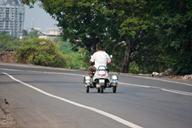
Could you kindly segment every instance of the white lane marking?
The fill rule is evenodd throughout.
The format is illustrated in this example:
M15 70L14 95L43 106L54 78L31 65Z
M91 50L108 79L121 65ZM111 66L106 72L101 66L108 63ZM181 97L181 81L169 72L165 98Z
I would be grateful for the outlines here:
M151 88L151 86L143 85L133 84L121 82L119 82L119 84L126 85L139 87L146 88Z
M185 85L190 86L192 87L192 84L180 82L168 80L156 78L152 78L148 77L138 76L125 75L123 76L128 76L138 78L142 78L146 79L153 80L161 81L171 83L181 84ZM64 73L60 72L62 73L57 72L53 72L41 71L37 71L27 70L30 72L41 72L47 74L59 74L57 75L61 74L75 76L84 76L84 75L73 73ZM1 70L14 71L25 71L23 70L11 69L1 68L0 67ZM50 69L52 69L51 67ZM145 84L144 86L146 86Z
M25 72L32 72L37 73L41 72L39 73L50 74L63 75L77 76L84 76L84 75L72 73L66 73L58 72L54 72L40 71L36 71L28 70ZM1 70L10 71L23 71L25 70L13 69L0 68Z
M149 88L160 89L160 90L168 92L182 95L191 96L192 96L192 93L190 92L175 90L171 89L167 89L163 88L150 86L146 85L133 84L129 83L119 82L119 84L132 86L145 88ZM72 73L67 73L51 72L41 71L37 71L27 70L30 72L40 72L46 74L54 74L63 75L78 76L84 76L84 75ZM160 80L161 79L150 78L139 76L131 76L133 77L137 77L149 79L162 81L167 82L176 83L185 85L192 86L192 85L185 83L178 82L174 81ZM24 71L22 70L10 69L0 68L1 70L14 71Z
M190 86L192 87L192 84L191 84L180 82L168 80L156 78L147 77L139 76L134 76L126 75L128 76L138 78L148 79L153 80L161 81L171 83L181 84L185 85Z
M183 95L192 96L192 93L190 92L182 91L170 89L167 89L161 88L162 91L165 91L169 92Z
M44 72L42 73L49 74L53 74L64 75L77 76L83 76L85 75L71 73L64 73L52 72Z
M71 104L82 108L87 109L89 110L97 113L110 118L122 124L131 128L144 128L138 125L128 121L115 115L111 114L106 112L93 107L87 106L73 101L57 96L42 90L38 88L17 79L7 73L3 72L2 72L3 74L8 76L9 77L13 80L21 84L26 86L39 92L50 97L63 101Z
M10 71L20 71L22 70L14 69L10 69L4 68L0 68L1 70Z
M191 92L183 91L176 90L172 89L167 89L158 87L148 86L144 85L132 84L127 83L119 82L119 84L131 86L137 87L148 88L159 89L159 90L168 92L182 95L191 96L192 96L192 93Z

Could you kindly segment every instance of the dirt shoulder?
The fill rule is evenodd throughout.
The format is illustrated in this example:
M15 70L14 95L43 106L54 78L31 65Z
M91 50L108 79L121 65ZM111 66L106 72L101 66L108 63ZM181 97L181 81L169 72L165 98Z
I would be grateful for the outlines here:
M16 63L16 53L13 51L3 51L5 52L1 52L0 55L0 62L9 63Z
M2 98L0 98L0 128L18 128L17 125L17 123L14 117L14 115L11 110L10 108L10 104L9 103L6 99Z

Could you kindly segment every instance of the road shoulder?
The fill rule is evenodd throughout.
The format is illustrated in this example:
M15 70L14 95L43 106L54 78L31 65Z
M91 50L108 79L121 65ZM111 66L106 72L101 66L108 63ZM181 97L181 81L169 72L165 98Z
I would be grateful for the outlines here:
M9 102L8 103L7 99L3 98L0 98L0 128L17 128L17 123L15 117L14 119L14 115L11 110Z

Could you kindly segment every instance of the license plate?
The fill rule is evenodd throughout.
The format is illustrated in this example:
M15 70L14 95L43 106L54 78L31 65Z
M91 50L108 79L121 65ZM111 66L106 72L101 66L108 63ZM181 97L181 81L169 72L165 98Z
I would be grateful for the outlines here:
M99 83L104 83L106 81L103 79L101 79L100 78Z

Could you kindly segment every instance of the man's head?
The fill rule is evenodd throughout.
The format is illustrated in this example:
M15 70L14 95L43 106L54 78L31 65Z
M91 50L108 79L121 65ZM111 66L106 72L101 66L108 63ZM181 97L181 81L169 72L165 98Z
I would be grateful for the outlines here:
M97 44L96 50L98 51L101 50L105 50L103 46L101 44Z

